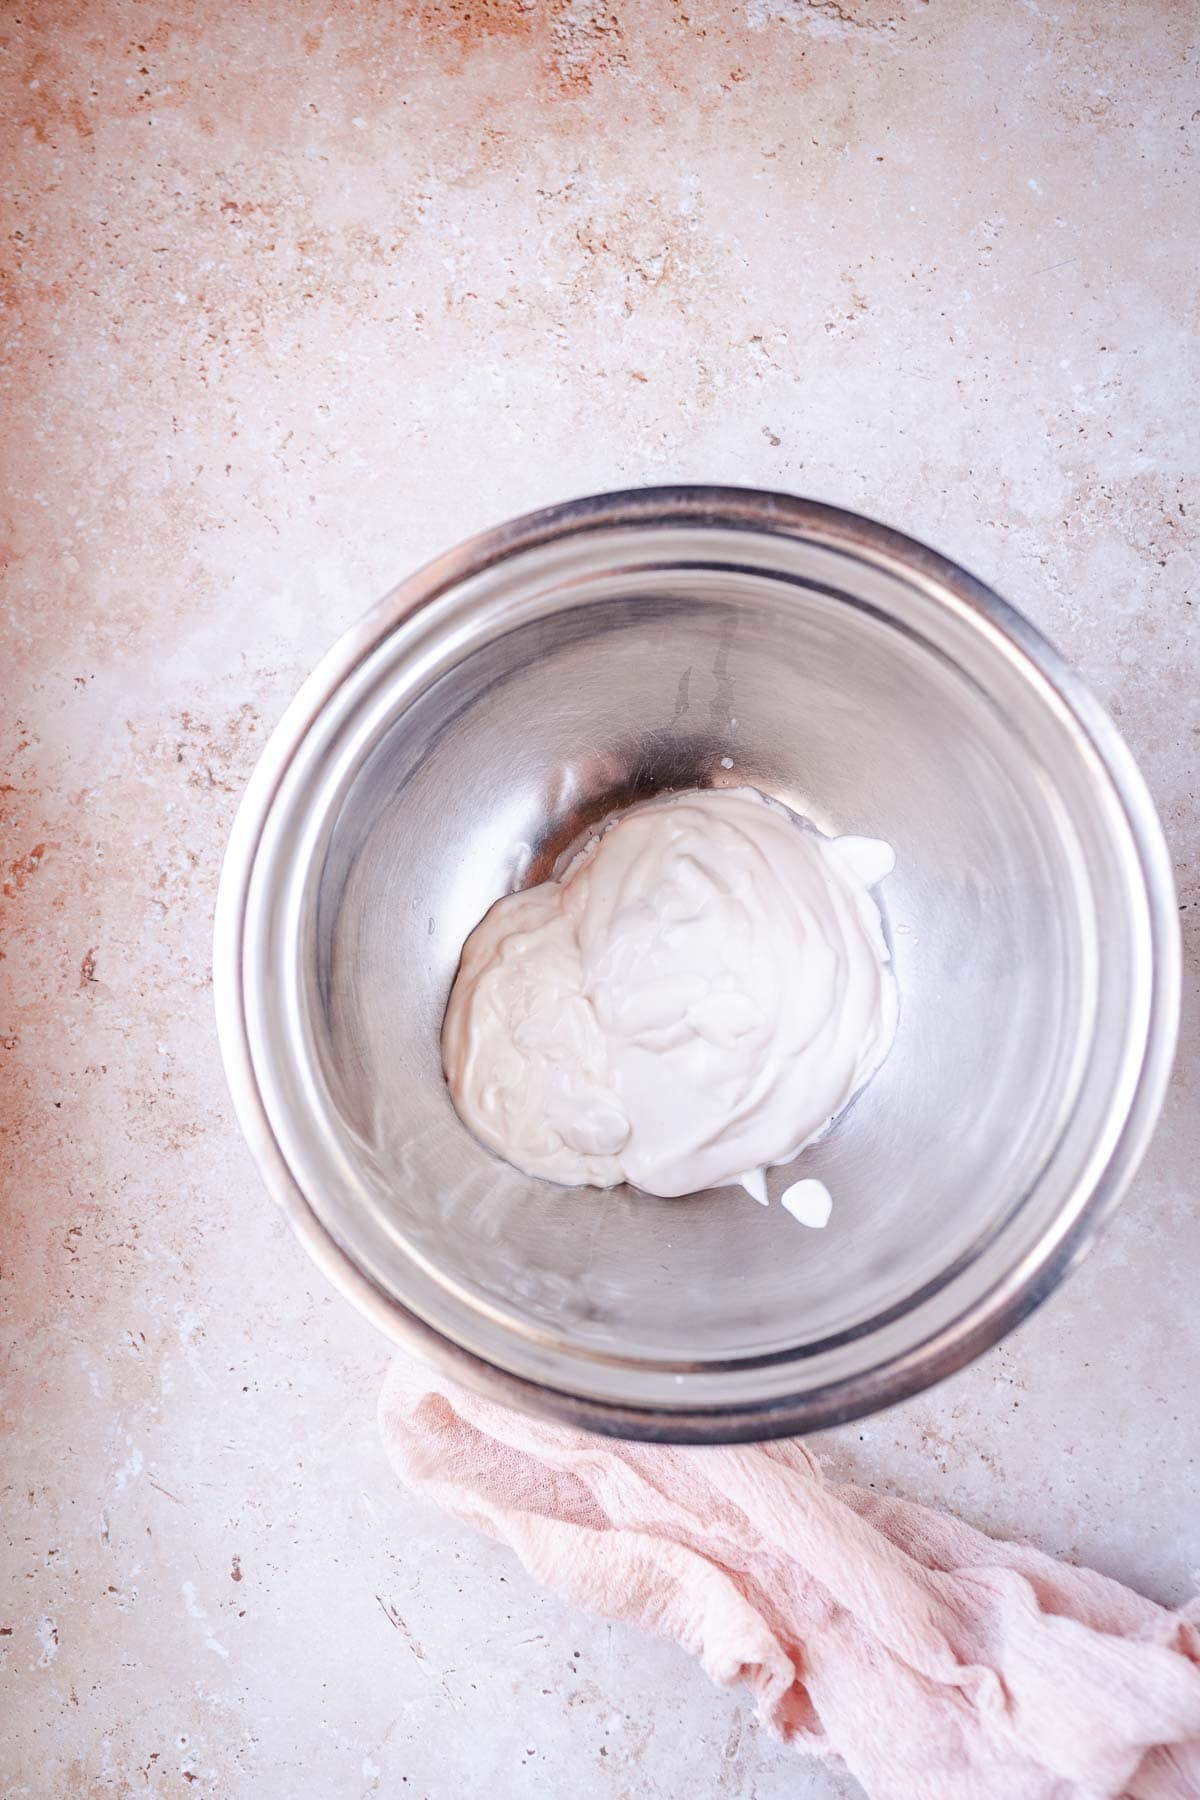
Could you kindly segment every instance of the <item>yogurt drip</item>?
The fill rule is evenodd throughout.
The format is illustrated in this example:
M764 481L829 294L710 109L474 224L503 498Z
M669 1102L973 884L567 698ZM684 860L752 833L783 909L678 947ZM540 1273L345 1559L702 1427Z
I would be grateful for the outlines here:
M620 814L572 860L560 877L498 900L465 943L443 1028L443 1059L451 1094L461 1118L483 1143L524 1172L567 1185L612 1186L624 1180L650 1194L670 1197L742 1182L765 1198L764 1168L788 1162L820 1134L880 1065L894 1038L898 1004L878 907L867 889L894 866L891 850L874 839L828 839L755 790L742 788L663 795Z
M780 1197L780 1205L800 1223L812 1229L822 1229L827 1225L832 1211L832 1197L822 1182L813 1178L807 1178L798 1181L788 1187Z

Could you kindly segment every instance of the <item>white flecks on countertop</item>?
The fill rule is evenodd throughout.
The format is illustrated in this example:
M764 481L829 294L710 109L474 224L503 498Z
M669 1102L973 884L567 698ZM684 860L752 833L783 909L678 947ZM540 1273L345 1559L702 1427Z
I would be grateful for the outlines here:
M122 0L13 12L0 43L6 159L4 597L0 621L0 1069L0 1347L6 1440L0 1471L0 1706L5 1800L57 1795L386 1796L646 1800L853 1795L854 1783L766 1740L743 1697L720 1694L676 1650L562 1608L501 1552L406 1499L381 1458L373 1418L385 1346L319 1279L266 1201L231 1118L211 1023L209 926L221 853L240 789L285 701L335 635L410 568L487 524L567 495L649 481L718 480L793 490L874 513L966 562L1027 612L1085 672L1126 733L1158 799L1177 861L1189 977L1179 1070L1151 1156L1105 1241L1073 1281L1003 1346L935 1392L821 1441L833 1467L1181 1599L1200 1560L1196 1505L1197 1019L1197 375L1191 211L1199 130L1185 6L934 6L911 0L570 3L193 5L166 16Z

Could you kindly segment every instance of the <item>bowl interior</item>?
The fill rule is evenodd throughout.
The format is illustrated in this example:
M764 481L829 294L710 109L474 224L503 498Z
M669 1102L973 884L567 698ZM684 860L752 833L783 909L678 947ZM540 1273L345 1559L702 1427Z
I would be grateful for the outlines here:
M343 756L338 790L313 833L296 910L293 967L311 1065L306 1078L324 1130L309 1191L329 1230L381 1288L489 1358L560 1384L670 1405L675 1382L702 1371L795 1386L806 1359L855 1356L975 1267L1035 1197L1070 1128L1084 1070L1095 1063L1099 1011L1096 862L1105 855L1102 830L1071 790L1086 778L1068 729L1029 696L1029 675L962 621L926 630L891 576L791 579L726 558L688 565L666 558L557 585L550 577L532 615L463 646L399 698L381 699ZM769 1180L773 1198L797 1175L817 1175L833 1194L832 1221L819 1233L733 1189L664 1201L628 1191L562 1190L507 1169L473 1140L454 1114L440 1068L440 1024L462 941L499 894L543 877L564 845L614 808L665 789L747 784L779 798L826 832L877 835L893 844L897 869L880 891L902 1000L899 1030L888 1062L825 1140Z

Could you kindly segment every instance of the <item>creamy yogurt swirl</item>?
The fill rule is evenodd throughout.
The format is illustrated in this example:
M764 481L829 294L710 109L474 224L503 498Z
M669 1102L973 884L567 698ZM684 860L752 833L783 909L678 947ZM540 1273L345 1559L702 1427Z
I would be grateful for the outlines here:
M674 1196L740 1182L764 1191L761 1170L788 1161L818 1136L882 1063L896 1030L897 998L878 908L868 889L894 866L890 847L872 839L828 839L753 789L676 793L637 805L610 821L557 878L498 900L465 943L443 1027L443 1059L451 1094L461 1118L482 1142L521 1171L567 1185L607 1187L626 1181L652 1195Z

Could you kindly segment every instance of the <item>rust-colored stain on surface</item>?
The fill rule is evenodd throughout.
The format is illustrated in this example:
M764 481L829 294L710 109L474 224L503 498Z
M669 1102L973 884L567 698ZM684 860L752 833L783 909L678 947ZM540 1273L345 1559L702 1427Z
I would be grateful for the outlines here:
M11 899L16 898L25 888L29 882L40 870L48 848L46 842L38 842L27 853L8 864L7 877L3 883L2 891L5 897Z

